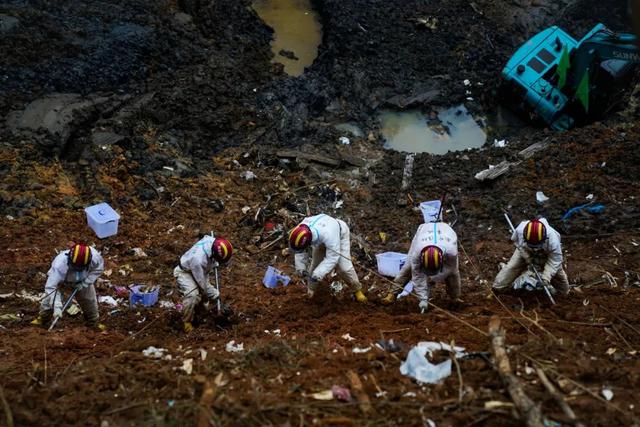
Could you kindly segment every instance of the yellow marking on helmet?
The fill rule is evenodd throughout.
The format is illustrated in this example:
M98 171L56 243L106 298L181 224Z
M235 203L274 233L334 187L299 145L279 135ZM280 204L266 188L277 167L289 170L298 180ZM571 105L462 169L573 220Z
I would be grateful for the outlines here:
M85 259L83 265L88 265L89 261L90 249L88 247L84 247L86 248L85 253Z
M538 224L538 235L539 235L538 237L540 242L542 241L542 237L543 231L542 224Z
M224 242L220 242L219 245L219 246L224 252L223 256L222 254L222 259L225 259L228 253L228 250Z
M77 258L79 254L79 245L77 245L73 247L72 263L76 264Z
M298 230L299 232L295 240L295 245L297 248L300 244L301 239L304 237L304 233L302 231L304 230Z
M439 262L438 260L439 254L437 250L434 250L434 268L437 268L439 264Z
M531 222L527 224L526 229L526 240L529 241L530 239L532 225Z

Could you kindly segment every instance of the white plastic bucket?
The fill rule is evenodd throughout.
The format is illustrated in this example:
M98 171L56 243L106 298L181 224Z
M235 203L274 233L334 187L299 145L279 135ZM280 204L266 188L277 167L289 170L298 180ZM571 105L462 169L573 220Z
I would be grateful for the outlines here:
M377 254L376 257L379 275L380 274L384 276L395 277L399 272L402 267L406 261L407 255L405 254L394 252L384 252L386 253Z
M440 200L434 200L432 201L427 201L420 203L420 209L422 213L425 223L437 222L441 220L438 216L439 212L440 212L441 202Z
M102 203L85 208L85 210L89 227L95 232L98 238L105 238L117 234L119 218L120 218L118 213L106 203Z

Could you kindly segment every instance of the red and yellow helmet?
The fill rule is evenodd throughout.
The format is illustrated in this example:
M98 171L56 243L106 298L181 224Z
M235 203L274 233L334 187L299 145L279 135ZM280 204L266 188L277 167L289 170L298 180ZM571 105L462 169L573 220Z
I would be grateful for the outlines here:
M546 239L547 237L547 233L545 225L537 219L535 219L528 222L525 226L523 232L524 241L526 242L528 246L535 248L541 247Z
M212 250L212 257L218 262L222 264L227 263L233 255L233 248L230 242L224 238L220 237L216 237L212 245L211 252Z
M443 268L444 259L443 258L443 252L438 246L430 245L423 248L420 255L421 257L421 264L424 270L427 275L435 275L441 272Z
M306 224L300 224L295 227L289 232L289 246L292 250L296 251L300 251L304 250L310 246L312 239L312 234L311 230Z
M88 268L90 264L92 259L92 255L90 247L84 244L74 244L69 250L68 258L70 266L77 270L82 270Z

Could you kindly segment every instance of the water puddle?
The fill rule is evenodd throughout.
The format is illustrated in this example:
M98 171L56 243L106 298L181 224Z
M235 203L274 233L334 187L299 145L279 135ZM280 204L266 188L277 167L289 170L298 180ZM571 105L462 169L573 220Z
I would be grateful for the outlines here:
M405 152L427 152L433 154L444 154L450 151L457 151L481 147L485 142L487 138L485 133L463 104L455 107L434 112L427 116L418 110L400 112L394 111L381 111L380 116L383 135L386 141L384 147L388 149Z
M274 30L274 38L270 45L275 56L273 61L284 65L284 71L291 76L299 76L304 72L304 68L311 65L317 55L317 51L322 38L321 25L316 13L311 6L310 0L254 0L253 8L263 21Z

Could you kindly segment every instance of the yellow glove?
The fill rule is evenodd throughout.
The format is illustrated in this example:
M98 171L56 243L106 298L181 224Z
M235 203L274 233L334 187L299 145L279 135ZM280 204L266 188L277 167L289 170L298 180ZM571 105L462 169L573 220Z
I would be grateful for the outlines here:
M355 292L355 296L357 301L362 303L367 302L367 297L362 293L363 292L359 290Z
M386 297L382 299L382 303L385 305L389 305L395 302L396 298L395 294L393 292L389 292Z
M191 322L184 322L183 327L183 329L185 333L189 333L193 330L193 326Z

